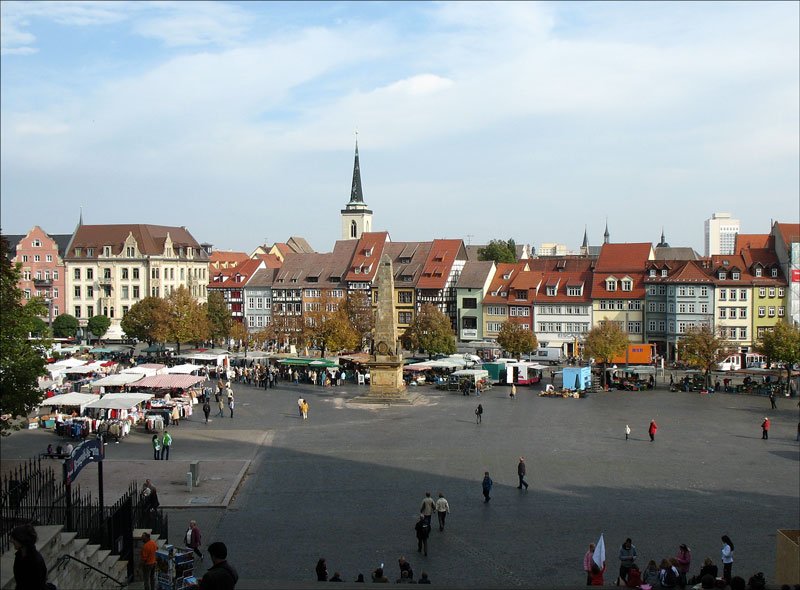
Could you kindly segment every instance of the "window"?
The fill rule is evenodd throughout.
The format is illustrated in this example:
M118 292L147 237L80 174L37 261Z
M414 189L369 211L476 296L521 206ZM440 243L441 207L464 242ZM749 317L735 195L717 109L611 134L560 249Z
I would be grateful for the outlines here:
M408 311L402 311L398 313L398 323L403 324L410 324L413 320L413 313Z
M776 296L776 290L774 287L770 287L769 290L769 297L772 298Z
M88 285L86 288L86 294L87 298L92 298L94 295L93 291L93 287L92 285Z
M754 276L757 277L761 277L762 275L762 268L757 266L754 270Z
M81 297L81 287L79 286L75 286L74 289L74 297L78 299L82 298Z
M657 290L655 285L652 285L648 287L648 295L655 296Z
M633 281L629 279L625 279L621 281L621 287L622 291L632 291Z
M75 248L74 249L74 255L77 257L81 256L82 252L81 248L77 247Z
M681 296L686 296L686 287L684 286L679 286L678 289L678 295Z
M779 287L777 293L777 294L779 298L783 298L785 293L783 287Z
M256 309L263 309L264 307L264 301L263 297L257 297L255 301Z
M769 306L768 309L768 317L775 317L775 307L773 306Z
M86 309L87 311L87 317L93 317L94 315L94 309L93 305L87 305Z
M758 317L761 318L762 318L766 316L766 307L764 306L759 306L758 309Z
M706 286L700 288L700 296L703 297L707 297L708 295L708 287L704 287Z
M86 279L89 280L93 280L93 268L87 268L86 271Z
M772 268L771 271L771 277L776 278L778 275L778 269L776 268Z
M688 313L692 313L691 314L695 313L695 305L694 303L690 303L689 305L688 303L687 309Z
M668 270L666 269L662 269L661 272L661 277L667 277L668 275Z
M726 301L727 299L727 289L720 289L719 292L719 300L722 301Z
M727 319L727 308L723 307L719 307L719 313L718 315L719 319Z
M766 297L766 289L765 287L761 287L760 289L759 287L759 296L762 298Z
M52 275L54 280L58 280L59 278L59 274L58 270L53 270L53 271Z
M630 333L635 334L641 333L641 322L639 321L629 321L627 325L628 329L626 330Z
M87 256L89 257L93 257L94 255L94 248L87 248ZM91 317L91 316L92 315L88 316ZM87 315L89 315L88 313Z
M737 290L735 289L731 289L730 291L730 295L729 297L730 301L734 301L737 300Z
M139 268L133 268L132 271L132 277L135 281L136 280L140 278L139 272Z
M703 302L700 306L700 310L702 314L707 314L708 312L708 304L704 303Z
M656 269L651 269L650 268L648 277L656 277Z
M477 309L477 299L475 298L464 298L462 301L462 308L465 309Z
M111 246L103 246L103 256L107 257L111 256Z
M666 293L666 288L664 285L660 285L658 288L658 294L661 295L665 295Z
M616 279L612 278L608 278L607 280L606 278L606 290L609 291L616 291L616 287L617 283ZM550 294L549 291L548 294Z
M180 268L180 280L183 281L185 280L185 270L184 268Z
M124 317L127 313L129 310L129 306L125 305L123 305L122 308L122 317Z
M53 287L53 295L52 293L53 298L58 298L59 294L59 290L58 287Z
M686 333L687 323L682 321L677 323L678 327L678 333Z
M499 332L501 328L501 323L497 322L487 322L487 331L490 332Z
M651 332L655 332L657 323L655 320L649 320L648 323L648 331Z
M73 276L75 280L80 280L81 278L81 272L80 268L74 268L73 272Z
M656 310L656 302L652 301L651 301L649 302L648 303L648 312L655 312Z
M34 276L35 280L40 281L42 278L42 272L37 270Z
M52 255L48 254L47 256L46 254L46 262L52 262L53 260L53 259Z
M23 255L22 257L22 261L24 262L28 262L28 257L27 255Z
M263 327L264 323L264 316L260 315L259 315L257 316L256 317L256 327Z
M739 299L742 301L747 301L748 297L748 290L746 289L740 289L739 295Z
M80 318L81 316L81 306L76 306L78 305L74 306L74 315L76 318Z
M549 296L555 296L557 292L557 290L555 286L548 286L546 289L546 294Z
M747 339L747 328L745 327L740 327L739 330L739 337L742 341Z
M735 280L740 280L740 274L741 273L734 271L732 273L732 279Z
M305 292L305 296L311 298L316 298L320 297L320 290L318 289L306 289Z
M133 299L139 299L140 297L140 287L138 286L133 286Z
M24 292L24 298L26 299L30 299L31 297L31 290L29 289L25 289Z
M663 320L659 320L658 325L658 331L661 332L665 332L666 330L666 322Z
M718 276L719 279L722 280L726 280L727 278L727 272L725 271L719 271Z
M123 285L121 289L121 298L124 299L129 299L129 288L127 285Z
M623 310L624 308L624 303L626 303L622 300L616 300L615 303L615 309L619 310Z
M680 303L678 306L678 312L681 313L686 313L686 304L684 303Z
M477 318L473 317L463 317L462 320L462 329L477 329Z
M490 315L506 315L506 308L502 306L488 306L487 309L487 314Z
M411 304L413 301L413 293L409 291L398 291L398 303L403 304ZM466 306L467 299L464 300ZM472 301L476 301L474 298Z
M777 313L778 317L784 317L785 313L785 307L783 306L778 306L777 309Z
M693 287L688 287L687 290L687 294L690 296L695 296L695 288Z
M59 309L58 305L53 305L53 316L58 316L59 314Z
M123 267L121 270L121 279L125 280L129 279L129 270L127 267Z
M129 257L134 257L135 255L135 247L131 246L127 246L126 249L126 256Z
M41 241L38 239L34 239L32 242L32 246L35 247L41 247Z
M520 300L526 300L527 298L527 290L515 290L515 299Z
M747 308L745 307L740 307L739 310L739 318L742 319L746 319L747 317Z
M630 300L632 301L628 301L628 308L629 310L640 311L642 308L642 301L640 300Z

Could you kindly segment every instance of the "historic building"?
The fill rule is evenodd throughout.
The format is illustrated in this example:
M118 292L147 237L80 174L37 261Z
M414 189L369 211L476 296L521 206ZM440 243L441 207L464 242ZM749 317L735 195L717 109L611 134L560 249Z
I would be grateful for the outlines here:
M781 267L782 273L788 284L788 292L787 311L789 320L796 325L800 325L800 224L794 224L775 222L771 230L771 235L773 239L773 247Z
M496 264L492 261L476 261L470 260L465 265L456 284L457 310L458 316L457 321L458 329L456 336L461 342L483 340L484 336L483 307L483 299L496 272Z
M341 210L341 239L346 240L359 240L363 233L372 231L372 211L368 209L363 199L363 195L359 160L358 145L356 140L354 165L351 189L350 199L345 208Z
M217 270L211 273L210 280L208 287L209 292L220 292L226 305L230 311L233 320L241 323L245 321L245 287L252 276L260 270L267 268L265 262L259 258L253 259L248 258L227 269Z

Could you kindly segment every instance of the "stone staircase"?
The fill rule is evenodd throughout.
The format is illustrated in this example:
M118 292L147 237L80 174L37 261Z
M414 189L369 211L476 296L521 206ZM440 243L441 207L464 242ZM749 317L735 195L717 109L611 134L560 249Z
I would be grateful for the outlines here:
M134 559L136 563L134 583L126 584L128 561L119 559L119 555L111 555L111 550L101 549L99 545L89 544L87 539L78 539L76 532L64 532L62 526L36 526L38 537L37 548L42 554L49 571L48 578L59 590L66 590L90 588L96 589L117 588L121 587L114 580L124 583L131 588L143 588L138 562L139 551L141 547L141 535L146 529L134 529ZM15 586L13 575L14 547L0 556L0 590L13 590ZM70 559L59 565L59 559L65 555L70 555L106 573L112 580L76 560ZM153 534L152 538L160 548L165 544L164 540Z

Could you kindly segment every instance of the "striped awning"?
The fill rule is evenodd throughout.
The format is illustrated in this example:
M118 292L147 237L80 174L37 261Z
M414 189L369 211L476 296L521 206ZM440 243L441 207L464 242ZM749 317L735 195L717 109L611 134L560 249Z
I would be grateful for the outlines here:
M185 389L204 381L205 378L191 375L171 374L159 375L149 376L128 385L130 387L139 387L159 389L172 389L174 388Z

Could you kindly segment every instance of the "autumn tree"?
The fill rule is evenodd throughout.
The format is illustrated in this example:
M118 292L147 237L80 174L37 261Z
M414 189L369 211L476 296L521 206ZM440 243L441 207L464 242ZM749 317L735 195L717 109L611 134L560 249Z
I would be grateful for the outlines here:
M482 261L493 261L497 263L516 263L516 244L512 238L507 241L492 239L487 246L478 249L478 258Z
M231 330L233 323L232 315L230 310L225 302L223 294L217 290L210 290L208 296L208 300L205 306L205 310L209 325L209 336L212 341L218 341L225 340L231 336Z
M34 319L48 311L40 299L34 299L23 305L22 293L18 286L21 272L20 265L12 266L7 254L8 245L6 239L0 236L0 317L2 321L0 332L0 417L0 435L7 435L9 431L16 428L13 420L20 416L25 416L35 409L42 398L42 393L38 387L38 377L45 375L45 361L28 337L35 327Z
M506 351L518 359L522 353L529 352L537 348L538 344L536 336L532 331L524 329L521 325L510 321L505 321L501 325L497 338L498 344Z
M236 345L240 350L248 351L251 340L251 336L243 322L233 321L229 331L229 337Z
M781 320L770 330L765 331L756 345L756 349L767 357L770 362L781 364L787 371L787 383L791 381L791 368L800 361L800 327Z
M68 314L60 314L53 320L52 327L54 337L59 338L73 338L76 336L79 326L79 322L77 318Z
M322 358L328 350L335 351L355 348L360 340L360 335L351 323L348 313L345 307L345 300L338 300L324 295L319 302L312 303L312 309L305 314L306 323L305 332L307 342L320 348Z
M455 337L449 317L439 310L436 306L426 303L421 308L402 338L403 346L411 350L424 350L431 356L438 353L451 354L456 352Z
M87 327L90 333L94 335L98 340L102 339L110 327L111 321L109 318L103 315L98 315L90 318L87 323Z
M290 314L283 312L273 312L270 325L265 330L270 340L274 340L280 347L285 346L290 344L301 345L303 338L303 333L304 327L302 323L302 317L299 315Z
M166 341L169 333L168 328L170 318L169 305L165 299L149 296L135 303L124 316L121 321L121 328L128 337L148 342L151 346L154 342L162 343Z
M597 362L601 362L604 366L608 364L612 358L616 357L625 353L629 341L627 333L615 322L606 320L593 328L587 333L584 344L583 351L584 358L594 358ZM605 387L605 370L602 370L601 383Z
M348 292L345 298L344 304L344 309L350 323L358 337L358 342L353 348L363 349L365 345L371 337L374 326L375 315L371 300L370 291L366 290L359 290L361 291Z
M718 363L734 352L727 341L719 336L709 327L705 326L695 326L688 328L682 339L678 342L678 357L691 366L704 371L704 380L706 387L710 387L710 371L715 368Z
M167 326L168 340L177 344L177 353L180 353L180 344L187 342L199 342L207 339L209 331L208 322L204 309L193 297L186 287L182 286L172 291L166 299L169 309Z

